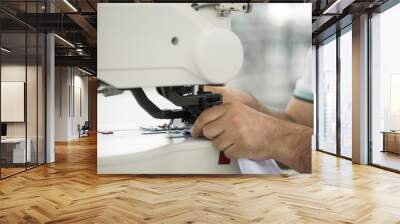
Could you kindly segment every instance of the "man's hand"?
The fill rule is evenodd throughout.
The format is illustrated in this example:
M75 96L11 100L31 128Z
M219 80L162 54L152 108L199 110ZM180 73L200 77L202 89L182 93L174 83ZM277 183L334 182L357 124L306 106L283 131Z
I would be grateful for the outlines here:
M268 115L263 114L241 103L234 103L230 102L222 105L215 106L203 112L196 121L192 129L192 136L197 137L201 135L211 140L214 146L220 150L229 158L248 158L258 160L272 158L272 150L265 150L268 144L266 136L269 136L268 131Z
M308 127L283 120L255 110L241 103L230 102L210 108L202 112L192 128L192 137L198 137L202 135L211 140L215 147L224 152L227 157L232 159L241 158L247 158L257 160L274 159L296 170L301 173L311 173L311 139L312 129Z

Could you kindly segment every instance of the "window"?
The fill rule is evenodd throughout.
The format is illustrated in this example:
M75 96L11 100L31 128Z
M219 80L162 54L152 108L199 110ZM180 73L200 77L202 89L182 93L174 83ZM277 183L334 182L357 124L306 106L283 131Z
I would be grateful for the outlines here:
M326 43L319 45L318 52L318 97L318 145L318 149L324 151L331 153L336 153L336 80L336 36L331 37L333 38L328 39Z
M340 123L340 154L345 157L352 158L352 38L351 25L345 29L340 37Z
M372 48L371 51L372 64L371 83L371 97L370 101L371 107L370 115L371 125L371 138L372 142L371 157L372 164L396 170L400 170L400 90L400 64L398 59L398 55L400 51L400 33L398 30L398 23L400 20L400 6L399 4L379 14L375 14L371 19Z
M340 36L334 35L319 44L318 51L318 101L317 105L318 113L318 117L317 121L318 127L318 150L334 154L349 159L352 157L352 26L350 25L339 31Z

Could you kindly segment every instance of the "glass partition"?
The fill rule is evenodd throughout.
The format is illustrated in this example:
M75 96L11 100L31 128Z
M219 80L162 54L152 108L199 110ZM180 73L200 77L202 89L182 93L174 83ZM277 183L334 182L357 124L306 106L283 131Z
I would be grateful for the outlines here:
M318 124L318 150L336 154L336 84L336 36L333 36L324 43L320 44L318 48L318 97L319 100L318 105Z
M1 34L1 45L2 49L1 56L1 118L2 129L1 150L1 172L2 178L26 170L26 162L30 162L31 155L31 151L27 150L26 131L26 112L25 108L26 90L26 79L27 69L26 62L27 58L26 37L26 32L16 32L4 33Z
M0 151L0 179L4 178L29 169L45 162L45 71L45 66L46 54L45 47L46 43L45 34L25 23L17 20L10 14L5 14L0 11L0 45L1 49L0 66L0 83L1 96L0 101L1 138ZM0 7L6 7L14 9L16 13L39 13L44 12L44 5L45 1L9 1L5 2L1 1Z

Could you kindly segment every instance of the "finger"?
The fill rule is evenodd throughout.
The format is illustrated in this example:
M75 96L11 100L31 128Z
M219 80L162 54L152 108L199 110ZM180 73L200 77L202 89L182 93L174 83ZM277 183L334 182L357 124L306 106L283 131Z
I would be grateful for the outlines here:
M224 154L227 158L231 159L235 159L238 158L234 155L236 154L235 147L236 149L235 144L233 144L231 145L227 148L224 150Z
M226 88L224 87L208 86L204 86L204 91L215 93L219 93L220 94L224 93Z
M222 151L226 150L228 148L232 145L233 145L233 139L225 132L223 132L214 139L212 141L213 145L218 149Z
M192 136L195 137L199 137L202 132L204 126L213 121L217 119L222 116L225 112L225 105L219 105L210 108L202 112L196 121L192 128Z
M214 121L210 122L203 127L202 132L205 137L209 139L213 139L219 135L223 132L224 132L224 123L223 119L220 119L224 116L221 116L221 117Z

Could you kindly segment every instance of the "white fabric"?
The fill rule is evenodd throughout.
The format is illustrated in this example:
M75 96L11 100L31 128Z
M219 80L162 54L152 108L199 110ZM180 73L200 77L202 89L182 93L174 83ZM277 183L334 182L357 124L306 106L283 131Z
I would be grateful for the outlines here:
M283 172L282 171L273 159L259 161L249 160L251 159L240 158L242 159L238 159L238 164L240 168L241 173L244 174L280 174Z

